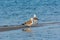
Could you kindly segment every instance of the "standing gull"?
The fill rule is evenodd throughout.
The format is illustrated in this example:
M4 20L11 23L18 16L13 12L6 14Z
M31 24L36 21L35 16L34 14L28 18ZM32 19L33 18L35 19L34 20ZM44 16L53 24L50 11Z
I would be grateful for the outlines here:
M35 13L33 19L34 24L37 24L39 19L37 17Z
M28 28L22 30L25 31L30 32L31 31L30 28L33 24L33 18L31 18L31 19L23 24L21 25L24 25L28 27Z

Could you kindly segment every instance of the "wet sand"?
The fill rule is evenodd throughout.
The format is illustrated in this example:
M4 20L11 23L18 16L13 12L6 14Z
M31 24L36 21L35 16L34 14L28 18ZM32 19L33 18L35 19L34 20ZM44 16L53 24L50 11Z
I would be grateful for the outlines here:
M15 30L23 28L24 28L28 27L24 25L18 25L14 26L16 25L10 26L6 25L1 27L0 25L0 32L6 31ZM42 27L47 25L54 24L52 25L56 24L60 25L60 22L51 22L49 23L41 23L32 25L31 27Z

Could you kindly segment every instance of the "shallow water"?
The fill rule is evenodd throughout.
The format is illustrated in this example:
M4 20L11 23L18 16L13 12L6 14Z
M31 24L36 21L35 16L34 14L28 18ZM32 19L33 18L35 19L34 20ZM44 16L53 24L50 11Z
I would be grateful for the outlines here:
M59 33L60 29L60 25L53 25L55 26L51 25L49 26L39 27L35 28L31 28L32 31L30 32L25 32L20 29L16 30L8 31L4 32L0 32L0 40L59 40L60 38L60 31Z
M33 18L33 14L36 14L39 19L38 23L39 21L39 23L46 22L60 22L60 0L35 0L37 1L33 0L0 0L0 26L7 25L19 25L30 19L32 16ZM23 32L21 29L15 30L10 31L0 32L0 40L60 40L60 25L50 25L42 27L31 28L32 32Z

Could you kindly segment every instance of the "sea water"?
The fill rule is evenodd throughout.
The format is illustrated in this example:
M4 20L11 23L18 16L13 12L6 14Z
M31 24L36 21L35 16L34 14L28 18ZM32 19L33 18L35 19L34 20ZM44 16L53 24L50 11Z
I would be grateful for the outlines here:
M60 0L0 0L0 26L7 25L19 25L30 19L32 17L33 17L34 14L36 14L39 19L38 23L40 23L44 22L42 23L47 22L60 22ZM0 32L0 40L60 40L60 25L50 25L42 27L31 28L32 32L27 33L29 32L23 32L21 29L8 31L2 32Z

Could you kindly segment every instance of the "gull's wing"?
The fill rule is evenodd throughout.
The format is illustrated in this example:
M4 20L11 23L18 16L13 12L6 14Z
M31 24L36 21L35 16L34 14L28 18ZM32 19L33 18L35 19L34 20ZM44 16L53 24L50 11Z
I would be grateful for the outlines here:
M26 26L24 25L18 25L14 26L16 25L10 26L6 26L8 25L0 27L0 32L12 30L18 30L16 29L26 28ZM40 27L44 26L57 24L60 25L60 22L51 22L49 23L41 23L32 25L31 27Z

